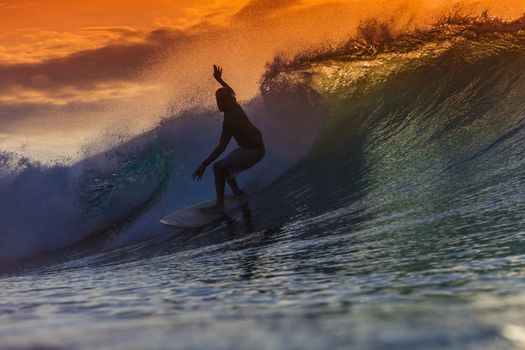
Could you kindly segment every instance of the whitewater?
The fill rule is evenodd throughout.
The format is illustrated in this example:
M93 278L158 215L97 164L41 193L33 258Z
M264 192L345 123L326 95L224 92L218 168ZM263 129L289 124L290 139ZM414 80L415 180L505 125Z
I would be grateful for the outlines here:
M426 31L394 36L373 25L362 30L362 36L336 48L305 52L290 61L279 57L269 65L261 81L259 95L242 105L266 138L267 157L252 170L239 177L240 185L253 195L238 213L202 230L180 230L162 226L157 221L169 212L214 196L212 176L209 172L201 184L191 181L191 173L206 156L219 137L222 118L214 109L192 108L164 118L156 127L108 150L67 165L46 165L5 152L0 158L0 348L93 349L183 349L276 349L519 349L525 347L525 126L525 18L510 23L488 18L481 20L451 20Z

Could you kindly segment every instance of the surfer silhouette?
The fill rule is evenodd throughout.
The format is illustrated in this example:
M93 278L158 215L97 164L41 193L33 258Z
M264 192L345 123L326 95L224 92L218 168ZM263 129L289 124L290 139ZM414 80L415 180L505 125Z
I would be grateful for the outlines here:
M219 111L224 113L223 127L221 136L218 144L207 159L199 166L192 176L193 180L201 180L206 169L212 162L215 179L216 195L217 197L215 206L202 210L215 213L224 213L225 182L229 184L235 197L240 197L245 194L239 187L234 175L252 167L260 161L265 155L265 148L261 132L258 128L253 125L240 105L237 103L234 90L222 79L222 68L218 66L214 65L214 70L213 77L223 86L216 91L216 100ZM234 138L239 147L224 158L214 163L213 162L225 151L232 138Z

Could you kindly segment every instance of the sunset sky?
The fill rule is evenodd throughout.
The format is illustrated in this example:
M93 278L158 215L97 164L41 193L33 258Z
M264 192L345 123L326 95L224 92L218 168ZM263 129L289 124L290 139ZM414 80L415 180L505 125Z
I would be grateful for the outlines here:
M41 144L49 141L45 137L67 135L65 144L88 142L77 135L90 135L135 125L137 130L151 125L172 106L181 108L212 104L214 83L209 72L213 63L224 65L225 75L237 89L242 101L257 95L259 80L265 64L281 51L290 54L322 43L340 41L352 34L359 23L370 18L388 19L395 18L400 24L409 23L420 25L431 22L451 9L459 1L441 0L366 1L362 0L333 1L327 0L253 0L249 1L187 0L0 0L0 149L15 150L17 145L41 138ZM460 1L464 8L476 13L486 8L494 14L511 19L525 14L525 0L476 1ZM74 134L74 140L67 139Z
M378 7L388 7L387 13L392 9L415 8L427 9L431 11L441 7L445 8L454 3L461 3L468 6L485 7L505 17L512 17L522 14L525 8L522 1L503 0L497 1L453 1L443 0L365 1L361 0L345 1L309 0L254 0L250 1L236 0L225 1L211 0L88 0L80 2L64 0L0 0L0 63L38 62L47 58L64 56L76 52L118 42L136 42L142 40L148 32L164 28L186 32L206 30L213 26L230 26L240 19L253 20L263 17L280 17L311 9L336 8L344 4L352 8L356 17L372 15Z

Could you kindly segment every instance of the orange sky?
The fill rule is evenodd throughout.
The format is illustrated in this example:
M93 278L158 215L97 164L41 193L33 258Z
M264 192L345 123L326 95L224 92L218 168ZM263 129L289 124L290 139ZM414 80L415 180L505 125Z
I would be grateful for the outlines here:
M11 62L15 61L30 62L56 56L64 55L87 48L98 47L123 37L129 40L134 36L159 27L168 26L184 28L204 19L208 16L210 21L219 22L241 5L223 5L219 2L199 0L88 0L79 2L66 0L0 0L0 51L0 62ZM227 4L235 4L234 0Z
M171 105L180 108L213 104L213 90L216 86L210 75L211 64L216 63L224 66L226 79L234 85L241 101L257 95L259 80L266 64L279 52L291 54L316 45L343 40L353 33L358 24L370 18L385 20L396 19L400 25L409 22L419 25L431 23L460 3L465 10L478 13L487 8L492 14L511 19L525 14L525 0L233 0L227 1L207 0L0 0L0 152L11 137L29 134L31 138L41 137L43 132L69 135L73 129L96 133L102 130L135 127L139 130L153 124ZM75 132L75 139L81 139Z
M430 11L440 7L450 7L450 4L459 3L464 5L490 8L493 12L505 17L514 17L522 14L525 10L525 0L468 0L464 1L442 0L387 0L348 0L344 1L330 0L231 0L227 1L211 0L85 0L81 1L61 0L0 0L0 62L33 62L107 44L119 40L140 40L141 36L149 31L164 27L174 28L187 31L212 25L230 26L232 16L244 8L251 8L259 12L275 10L280 15L306 8L330 4L345 4L353 8L357 18L378 8L387 8L415 7L426 8Z

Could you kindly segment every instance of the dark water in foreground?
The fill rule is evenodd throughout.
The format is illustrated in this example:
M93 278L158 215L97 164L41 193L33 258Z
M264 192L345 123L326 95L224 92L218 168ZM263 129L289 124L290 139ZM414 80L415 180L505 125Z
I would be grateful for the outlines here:
M2 279L0 314L2 321L0 336L2 343L27 348L38 345L54 348L113 348L117 349L174 348L217 348L221 349L274 348L318 349L322 348L409 349L515 349L517 344L523 344L524 284L525 256L519 247L523 232L497 234L490 225L469 225L470 218L459 220L446 215L423 221L411 212L373 218L362 216L363 202L313 216L307 208L297 214L298 218L272 228L260 229L259 217L271 210L254 205L251 219L241 215L230 224L224 224L208 232L186 233L165 242L150 243L75 259ZM496 216L498 210L484 212Z
M85 205L81 228L110 226L103 235L57 252L69 221L60 221L47 233L47 256L23 261L19 269L6 268L0 279L0 347L20 349L38 348L63 349L204 349L521 349L525 348L525 70L525 45L522 33L486 34L473 39L455 31L410 50L358 57L313 61L306 67L289 67L264 81L261 100L248 107L256 117L258 108L279 116L282 129L292 125L300 135L299 141L288 135L270 140L279 146L312 139L305 156L287 168L270 147L270 159L260 169L281 168L267 182L241 211L211 228L182 232L159 226L157 220L168 211L211 195L210 185L197 194L186 180L194 160L202 156L187 139L174 137L193 130L184 118L161 125L144 153L135 153L105 177L94 170L80 180L89 190L79 195ZM30 241L41 249L34 235L3 236L3 258ZM68 175L68 168L26 173L24 177ZM263 174L255 172L243 180L248 187ZM193 149L191 156L172 151ZM261 127L271 135L271 124Z

